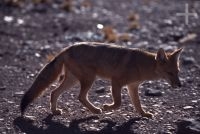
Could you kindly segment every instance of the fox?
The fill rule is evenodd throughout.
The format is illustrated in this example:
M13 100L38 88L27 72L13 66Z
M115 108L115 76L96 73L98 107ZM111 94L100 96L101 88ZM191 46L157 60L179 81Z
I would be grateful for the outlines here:
M121 91L122 87L126 86L132 103L134 106L136 111L140 116L145 117L152 118L153 114L147 111L143 110L140 102L140 98L138 93L140 85L146 81L153 80L163 79L167 81L173 88L181 87L181 82L179 78L179 58L183 48L176 49L172 52L165 52L164 48L159 48L155 53L143 50L136 48L127 48L112 44L101 43L95 42L80 42L65 48L56 56L54 57L52 61L45 65L38 74L35 80L29 89L22 97L20 107L22 117L23 116L28 105L41 95L48 87L50 85L54 82L61 76L61 72L64 72L60 84L56 89L51 92L50 99L50 108L53 115L58 115L62 114L62 110L57 108L57 101L60 95L66 90L68 90L78 83L80 84L80 92L78 96L78 99L82 104L85 107L90 111L95 114L100 114L104 111L109 111L114 110L120 107L121 103ZM113 103L107 103L103 104L101 108L94 106L88 99L88 92L96 78L97 77L107 79L111 81L111 90Z

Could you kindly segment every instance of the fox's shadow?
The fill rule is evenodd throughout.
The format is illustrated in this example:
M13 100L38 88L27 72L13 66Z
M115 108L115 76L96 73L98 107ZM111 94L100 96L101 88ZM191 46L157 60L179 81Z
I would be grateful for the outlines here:
M105 127L100 130L96 131L82 130L79 126L80 123L88 122L89 120L98 119L98 116L92 116L76 120L71 121L70 125L69 126L65 126L65 125L58 122L53 121L52 118L53 117L52 115L48 115L44 120L44 121L47 126L46 128L35 126L31 121L26 119L22 117L17 117L13 122L14 126L19 129L20 129L20 131L25 133L28 134L95 134L114 134L112 133L119 134L123 133L130 134L134 134L134 130L131 130L131 126L139 120L141 119L139 118L133 118L129 120L121 125L120 126L116 125L116 123L109 119L106 119L100 120L100 123L105 123L106 125Z

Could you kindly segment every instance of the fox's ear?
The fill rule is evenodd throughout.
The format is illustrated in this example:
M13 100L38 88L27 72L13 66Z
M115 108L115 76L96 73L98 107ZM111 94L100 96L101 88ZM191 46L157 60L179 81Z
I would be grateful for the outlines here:
M167 61L167 57L165 52L164 49L160 48L157 52L155 59L160 62L166 62Z
M177 60L178 60L179 57L181 52L183 51L183 48L180 48L171 53L171 56Z

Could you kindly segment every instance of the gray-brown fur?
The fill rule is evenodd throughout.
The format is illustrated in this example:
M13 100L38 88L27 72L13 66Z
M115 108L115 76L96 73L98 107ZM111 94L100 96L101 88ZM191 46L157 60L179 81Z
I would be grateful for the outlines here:
M137 111L143 116L148 117L152 117L152 114L144 111L141 106L138 94L138 88L141 83L146 80L152 80L162 78L166 79L172 86L181 86L180 79L179 81L178 74L179 69L178 66L178 58L180 53L182 49L178 49L172 53L165 53L164 49L159 49L156 53L152 53L142 50L137 49L133 49L100 43L90 42L84 42L82 43L78 43L74 45L64 49L54 60L45 66L38 76L29 90L25 94L21 102L21 110L22 114L23 114L27 106L47 88L59 75L64 67L64 71L63 80L59 87L52 91L50 105L51 103L51 109L53 114L61 114L61 110L57 109L57 99L65 90L70 88L78 82L80 83L80 92L78 97L79 101L93 113L97 114L101 113L103 109L105 111L114 109L118 108L121 104L121 88L126 85L128 86L129 94L134 105ZM96 76L100 76L107 79L111 80L113 104L104 104L103 107L102 109L95 107L88 99L87 96L88 92L92 85L95 80Z

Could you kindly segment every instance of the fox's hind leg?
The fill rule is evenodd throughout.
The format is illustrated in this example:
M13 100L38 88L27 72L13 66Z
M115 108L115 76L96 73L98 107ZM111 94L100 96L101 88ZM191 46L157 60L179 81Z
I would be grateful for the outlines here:
M62 110L61 109L57 109L57 100L60 95L66 90L70 89L71 87L77 83L77 80L74 75L69 72L67 72L67 74L66 72L64 76L63 80L64 79L58 88L56 88L53 92L52 90L50 104L52 113L56 115L58 115L62 113Z
M93 113L98 114L99 114L103 111L101 109L94 106L88 99L88 92L91 87L93 82L95 78L95 76L86 76L88 77L83 80L80 80L81 88L79 96L79 101Z

